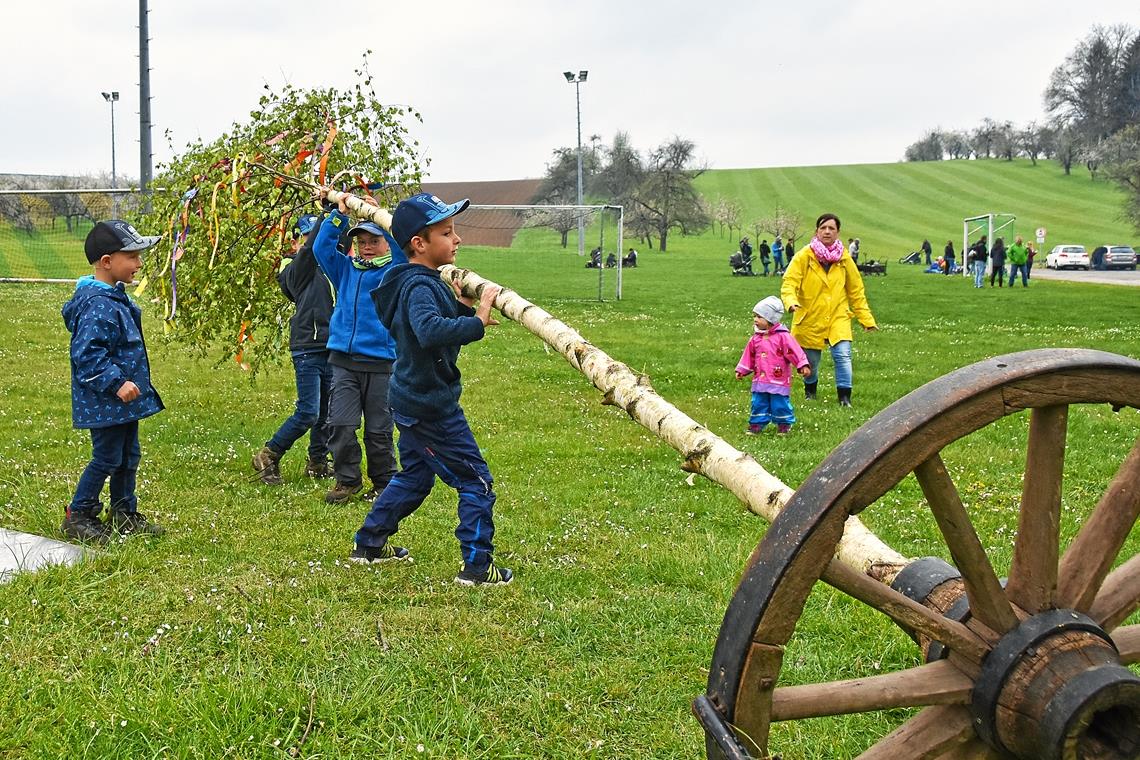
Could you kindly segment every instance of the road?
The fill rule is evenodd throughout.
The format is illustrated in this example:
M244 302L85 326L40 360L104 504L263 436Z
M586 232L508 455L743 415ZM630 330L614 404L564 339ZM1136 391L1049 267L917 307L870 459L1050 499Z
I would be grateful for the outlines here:
M1034 266L1031 272L1032 279L1055 280L1133 286L1140 287L1140 270L1105 270L1101 271L1091 270L1050 270L1043 267Z

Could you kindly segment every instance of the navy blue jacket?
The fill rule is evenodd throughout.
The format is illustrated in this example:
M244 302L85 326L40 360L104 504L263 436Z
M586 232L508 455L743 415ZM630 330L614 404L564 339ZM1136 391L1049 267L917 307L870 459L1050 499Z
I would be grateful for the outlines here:
M412 263L394 266L372 296L381 320L394 337L399 348L389 385L389 404L394 410L411 417L428 420L440 419L458 411L461 392L460 372L456 363L461 346L481 339L486 331L482 321L474 316L475 310L457 300L451 287L440 279L438 272L422 265Z
M337 243L342 232L348 223L348 217L334 211L322 223L312 249L321 268L336 288L336 304L330 320L327 348L332 352L339 352L357 361L394 360L396 356L396 344L380 321L370 299L370 293L380 285L386 273L396 265L407 261L406 256L389 237L392 261L379 265L365 265L337 251Z
M296 305L296 311L290 319L290 351L295 354L324 351L329 337L329 321L334 305L334 293L332 284L318 265L313 252L314 241L317 233L315 229L310 232L301 248L295 255L289 254L284 257L278 276L278 282L285 296Z
M155 414L165 408L158 393L151 383L150 367L142 332L141 309L127 296L122 282L112 287L89 275L79 279L74 294L61 310L64 322L71 335L70 352L73 423L76 428L104 428L138 420ZM115 394L126 381L133 381L139 388L139 397L125 404Z

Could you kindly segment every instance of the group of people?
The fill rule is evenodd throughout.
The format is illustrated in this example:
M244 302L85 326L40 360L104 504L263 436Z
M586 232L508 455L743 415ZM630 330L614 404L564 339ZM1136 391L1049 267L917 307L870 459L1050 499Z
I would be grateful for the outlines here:
M590 260L585 264L585 268L603 268L601 247L597 247L590 252ZM638 254L636 250L631 247L626 255L622 257L621 264L623 268L638 267ZM615 268L618 264L618 259L616 254L611 251L606 258L604 265L605 268Z
M438 268L454 262L460 242L453 220L470 202L447 203L428 193L415 194L395 207L390 232L367 220L351 226L343 198L333 205L321 194L325 215L304 215L294 226L293 250L283 260L278 283L296 307L290 323L290 347L298 390L295 411L251 459L255 473L267 485L281 484L280 459L306 433L310 434L306 475L336 478L325 500L341 504L362 491L361 452L356 432L362 421L372 506L356 535L349 560L365 563L410 559L410 550L390 543L401 522L424 502L438 477L458 492L459 541L463 565L454 580L463 585L502 585L512 581L512 572L493 563L493 479L459 404L461 386L457 358L462 346L481 339L487 327L496 324L490 313L500 288L485 285L476 303L439 277ZM96 223L84 244L94 274L80 279L62 314L71 338L73 424L91 430L92 456L79 481L60 528L67 538L101 544L118 534L160 534L164 531L138 511L135 484L141 457L137 423L165 408L153 384L142 334L141 312L124 290L141 267L141 253L157 244L161 237L141 235L125 220ZM110 480L110 517L101 521L101 492ZM393 424L398 430L399 471L393 453Z
M793 244L790 240L786 246L781 237L777 236L771 244L764 238L756 248L763 268L762 276L774 275L779 277L786 271L785 254L789 260L793 252ZM743 265L751 272L754 252L749 238L745 236L740 240L739 251Z
M853 315L866 332L878 329L867 301L861 275L850 252L839 239L840 219L833 213L824 213L816 221L815 232L810 243L793 256L784 274L779 297L769 296L758 302L752 309L753 332L735 369L737 379L751 378L751 403L747 433L756 435L774 422L780 435L790 432L796 420L791 398L792 374L803 377L805 401L817 399L820 360L826 348L833 360L837 399L840 406L850 407L852 403L853 377L851 353ZM781 323L786 310L794 315L790 330Z
M1017 274L1020 273L1023 287L1028 287L1033 261L1037 253L1032 244L1025 244L1021 236L1016 236L1014 243L1007 248L1002 237L995 238L992 248L987 248L987 236L983 235L969 249L968 262L974 277L974 288L983 288L988 258L991 270L989 280L990 288L994 287L995 279L999 288L1004 286L1006 261L1009 261L1008 281L1011 288L1015 287Z

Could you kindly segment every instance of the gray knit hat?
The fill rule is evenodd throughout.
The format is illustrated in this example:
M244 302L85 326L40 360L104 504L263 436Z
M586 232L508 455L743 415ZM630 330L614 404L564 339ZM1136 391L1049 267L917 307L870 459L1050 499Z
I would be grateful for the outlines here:
M783 317L784 311L783 305L779 298L775 296L768 296L757 303L752 310L754 314L764 319L773 325L780 323Z

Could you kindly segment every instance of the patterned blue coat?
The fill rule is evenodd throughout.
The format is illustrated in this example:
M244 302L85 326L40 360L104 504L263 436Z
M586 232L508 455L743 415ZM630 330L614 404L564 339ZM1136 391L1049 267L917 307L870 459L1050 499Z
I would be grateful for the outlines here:
M127 295L121 282L113 288L89 275L79 279L74 294L61 310L64 322L71 335L70 350L73 422L75 428L102 428L142 419L162 411L164 407L158 393L151 383L150 367L142 332L141 311ZM139 387L139 397L125 404L115 394L128 379Z

